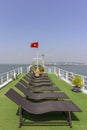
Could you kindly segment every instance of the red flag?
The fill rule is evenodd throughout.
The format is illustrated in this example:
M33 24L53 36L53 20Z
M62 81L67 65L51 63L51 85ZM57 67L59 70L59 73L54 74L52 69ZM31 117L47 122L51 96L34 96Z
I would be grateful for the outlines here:
M38 42L32 42L30 45L31 48L38 48Z

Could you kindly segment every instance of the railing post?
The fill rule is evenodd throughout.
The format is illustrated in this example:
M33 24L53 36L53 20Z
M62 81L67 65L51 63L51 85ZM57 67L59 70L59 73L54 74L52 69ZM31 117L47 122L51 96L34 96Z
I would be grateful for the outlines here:
M7 82L9 79L9 73L7 71Z
M20 68L18 68L18 76L20 73Z
M82 77L83 81L83 86L85 84L84 77Z
M60 68L58 74L60 77Z
M59 71L57 67L56 68L56 72L55 73L57 77L58 75L58 71Z
M21 69L20 67L21 71L20 73L22 74L23 72L22 66Z
M54 72L56 75L56 67L54 67Z
M15 75L15 71L14 69L14 73Z
M51 68L48 68L48 73L51 73Z
M68 81L68 72L66 70L65 74L66 72L66 81Z
M29 71L29 67L27 67L27 73L29 73L30 69Z
M58 76L60 80L62 75L61 74L61 70L59 68L59 73Z
M1 76L1 84L3 84L3 76Z
M85 90L85 83L84 76L82 77L83 81L83 85L82 89Z

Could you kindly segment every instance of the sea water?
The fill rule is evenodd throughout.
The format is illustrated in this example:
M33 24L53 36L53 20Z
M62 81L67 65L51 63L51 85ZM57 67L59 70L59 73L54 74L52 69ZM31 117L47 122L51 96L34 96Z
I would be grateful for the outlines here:
M87 65L72 65L68 66L64 65L57 65L58 68L68 71L78 74L82 75L87 76ZM0 74L5 73L9 71L13 70L19 67L23 67L23 72L26 73L27 71L27 67L30 65L28 64L0 64Z
M60 68L64 70L72 72L78 74L85 76L87 76L87 65L72 65L68 66L64 65L66 66L62 65L58 65L58 68Z
M23 68L23 73L26 73L27 71L27 66L28 68L29 64L0 64L0 74L2 74L15 69L21 67Z

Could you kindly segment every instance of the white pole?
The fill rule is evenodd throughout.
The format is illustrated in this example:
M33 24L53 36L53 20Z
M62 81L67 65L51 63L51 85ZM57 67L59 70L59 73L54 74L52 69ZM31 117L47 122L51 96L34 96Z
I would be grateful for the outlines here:
M7 82L9 79L9 73L7 71Z
M38 67L38 58L39 60L38 56L38 52L37 55L37 69Z
M39 58L39 54L37 52L37 57L36 58L32 58L36 60L36 64L38 68L39 59L42 59L40 58Z

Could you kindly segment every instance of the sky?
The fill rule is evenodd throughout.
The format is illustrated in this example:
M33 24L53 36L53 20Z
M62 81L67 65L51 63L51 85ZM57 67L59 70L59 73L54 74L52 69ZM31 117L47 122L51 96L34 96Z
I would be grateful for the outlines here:
M50 61L57 62L63 61L66 62L82 62L87 63L87 0L0 0L0 64L5 63L27 64L32 62L33 58L38 54L40 58L42 54L44 54L44 58L46 62L52 62ZM37 41L38 41L39 45L39 49L31 48L29 43Z

